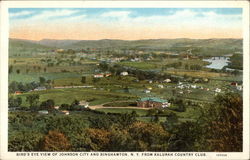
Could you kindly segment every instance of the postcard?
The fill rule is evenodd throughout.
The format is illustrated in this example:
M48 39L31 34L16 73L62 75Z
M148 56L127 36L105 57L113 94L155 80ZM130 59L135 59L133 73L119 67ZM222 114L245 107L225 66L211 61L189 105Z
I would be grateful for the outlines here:
M1 160L26 159L157 159L249 159L249 2L245 1L176 1L56 1L3 1L1 5L1 137Z

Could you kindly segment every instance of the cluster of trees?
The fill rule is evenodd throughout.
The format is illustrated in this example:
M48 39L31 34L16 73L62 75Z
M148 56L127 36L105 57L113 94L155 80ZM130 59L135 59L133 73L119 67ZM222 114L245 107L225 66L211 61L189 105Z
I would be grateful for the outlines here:
M40 86L41 85L37 82L25 83L13 81L9 84L9 93L15 93L13 92L18 91L27 92L36 88Z
M34 82L34 81L29 83L25 83L13 81L9 84L9 93L15 93L15 91L27 92L35 89L35 88L43 86L47 88L51 88L53 81L51 80L47 80L43 77L39 77L39 82Z
M171 78L172 81L174 81L178 82L179 79L177 77L175 78L167 74L163 74L153 71L147 71L134 68L129 67L125 67L121 65L117 64L110 64L103 62L99 64L99 66L102 71L108 71L112 73L114 75L120 75L121 72L125 71L135 76L140 80L144 80L148 79L155 80L165 80L167 78Z
M86 110L80 114L72 114L68 116L56 115L41 115L25 112L14 112L9 114L9 151L198 151L237 152L242 151L242 133L243 129L242 98L239 94L228 93L228 94L217 96L215 102L212 104L204 106L201 116L195 121L180 122L176 114L170 111L163 123L156 120L149 122L144 122L138 121L136 112L121 114L105 114L104 112L96 113L91 110ZM82 114L87 115L82 117Z

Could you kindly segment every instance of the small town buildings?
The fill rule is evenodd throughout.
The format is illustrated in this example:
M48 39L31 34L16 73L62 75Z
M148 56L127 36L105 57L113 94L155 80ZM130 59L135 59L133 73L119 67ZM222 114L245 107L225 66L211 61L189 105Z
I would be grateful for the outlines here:
M15 91L14 95L15 93L15 95L19 95L23 93L20 91Z
M169 104L168 101L163 99L150 97L144 97L146 98L142 98L137 101L137 105L138 107L147 108L165 108L170 106L170 102Z
M40 114L46 114L50 113L46 110L41 110L37 112Z
M128 74L128 72L124 72L126 71L122 72L121 71L120 75L125 76L129 75Z
M104 74L96 74L95 73L94 78L103 78L104 76Z
M35 91L41 91L46 90L46 87L38 87L33 90Z

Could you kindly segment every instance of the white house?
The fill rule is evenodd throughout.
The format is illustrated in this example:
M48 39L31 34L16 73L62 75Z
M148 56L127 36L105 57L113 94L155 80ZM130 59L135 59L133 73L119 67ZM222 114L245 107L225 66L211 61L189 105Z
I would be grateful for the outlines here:
M162 85L158 85L158 88L164 88L164 86Z
M236 85L237 90L241 91L243 88L243 86L242 85L238 85L237 87Z
M124 76L128 75L128 72L121 72L120 75Z
M148 90L144 90L145 93L150 93L152 91Z
M162 82L170 83L171 81L171 79L166 79Z
M215 92L220 93L221 91L221 89L220 88L217 88L216 87Z

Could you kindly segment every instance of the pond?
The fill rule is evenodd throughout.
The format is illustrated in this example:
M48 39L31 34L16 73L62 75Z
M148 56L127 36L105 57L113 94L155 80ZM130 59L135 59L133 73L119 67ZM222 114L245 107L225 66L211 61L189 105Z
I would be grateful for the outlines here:
M221 69L225 66L227 66L230 61L229 62L229 57L214 57L207 59L203 59L203 61L210 62L210 64L206 66L207 68L216 69Z

